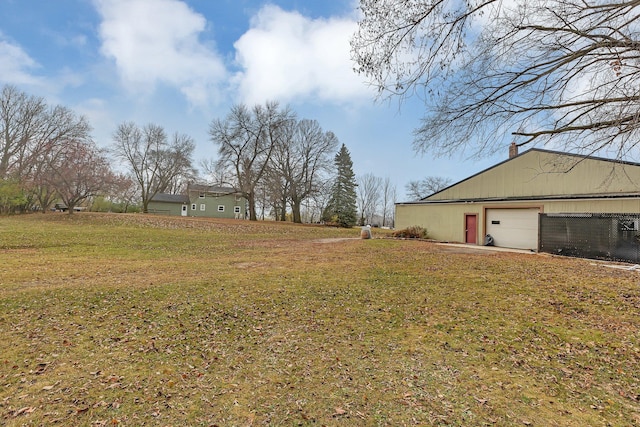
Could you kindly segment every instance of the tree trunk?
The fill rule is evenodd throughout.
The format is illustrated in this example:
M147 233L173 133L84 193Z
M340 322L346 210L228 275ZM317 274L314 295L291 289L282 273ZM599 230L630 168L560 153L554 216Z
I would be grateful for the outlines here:
M249 217L250 221L257 221L256 208L255 195L252 193L248 193L247 196L249 208Z
M302 223L301 214L301 205L300 201L296 200L292 200L292 204L291 202L292 208L293 222L296 223Z
M280 221L285 222L287 221L286 213L287 203L287 198L285 197L283 197L281 201L280 210Z

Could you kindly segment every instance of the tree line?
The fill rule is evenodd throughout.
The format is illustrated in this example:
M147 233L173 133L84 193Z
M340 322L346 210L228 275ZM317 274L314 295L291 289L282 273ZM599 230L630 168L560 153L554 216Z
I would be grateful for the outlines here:
M440 156L467 150L481 156L504 148L504 136L514 139L518 146L551 143L566 150L590 155L606 152L623 161L638 155L640 124L638 109L638 57L637 2L557 0L519 0L509 3L487 0L419 2L360 0L361 19L351 41L355 69L378 88L380 95L406 97L418 92L426 102L425 116L415 132L414 148L420 153L431 151ZM10 86L3 87L0 102L0 211L39 209L46 210L56 198L71 207L103 193L120 198L123 204L140 203L143 211L151 197L159 191L176 191L197 173L192 165L193 141L181 134L169 138L160 126L125 123L118 128L111 154L97 148L91 139L88 121L62 106L48 106L42 98L30 96ZM249 199L251 220L271 212L276 219L301 220L303 207L322 207L318 217L327 217L326 208L336 187L337 157L331 166L330 154L338 145L335 135L320 129L315 121L298 120L292 112L273 103L253 107L235 106L226 118L212 121L209 132L220 157L209 164L212 177L230 184ZM358 213L356 222L366 223L386 214L386 199L394 200L375 177L363 176L354 188ZM109 155L115 155L132 169L119 175L109 168ZM410 197L425 198L425 183L417 180L406 187ZM131 197L133 187L138 196Z
M76 208L106 200L110 209L125 211L134 208L146 212L151 199L159 193L179 194L192 182L205 181L209 184L230 187L247 199L250 220L270 218L282 221L305 222L327 222L345 226L360 224L393 225L393 207L397 197L396 187L388 177L381 178L369 173L356 178L350 153L333 132L324 130L316 120L301 119L289 108L272 101L250 107L240 104L232 107L226 117L213 119L209 127L209 137L217 151L217 159L201 162L199 171L194 165L195 142L189 135L179 133L169 134L157 124L139 125L133 122L124 122L113 132L111 145L105 149L97 147L91 136L92 128L85 118L62 106L49 106L43 98L29 95L7 84L0 95L0 213L50 210L56 202L71 212ZM114 159L121 170L113 170Z
M79 203L102 192L109 193L125 192L118 188L126 185L127 177L113 172L105 152L97 147L90 137L91 128L87 120L64 106L48 106L42 97L31 96L11 86L4 86L0 95L0 213L18 210L47 209L58 199L72 211Z

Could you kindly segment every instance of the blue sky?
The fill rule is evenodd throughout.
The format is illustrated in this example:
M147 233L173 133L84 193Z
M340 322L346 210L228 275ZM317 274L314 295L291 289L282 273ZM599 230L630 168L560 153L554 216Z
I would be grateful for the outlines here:
M507 158L507 149L492 158L473 160L460 153L443 159L415 155L411 147L413 131L427 107L419 99L409 99L400 106L397 100L375 102L375 94L361 77L353 73L349 52L349 39L356 27L357 2L353 0L83 0L0 0L0 85L11 84L30 94L42 96L51 104L62 104L87 117L94 129L93 137L100 146L107 147L118 124L130 120L142 125L153 123L163 126L168 133L179 132L192 136L196 142L195 160L216 158L216 147L209 141L207 130L212 119L224 117L234 103L251 105L273 99L291 107L302 118L317 119L324 130L330 130L350 149L356 175L370 173L383 178L388 176L396 184L402 201L407 182L430 176L441 176L457 181Z

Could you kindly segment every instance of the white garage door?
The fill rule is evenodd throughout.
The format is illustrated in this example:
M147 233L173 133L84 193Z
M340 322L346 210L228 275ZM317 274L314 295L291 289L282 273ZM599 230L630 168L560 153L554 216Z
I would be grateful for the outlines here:
M520 208L516 209L486 209L486 232L494 238L495 246L510 248L537 250L538 246L538 220L539 208L533 208L527 209Z

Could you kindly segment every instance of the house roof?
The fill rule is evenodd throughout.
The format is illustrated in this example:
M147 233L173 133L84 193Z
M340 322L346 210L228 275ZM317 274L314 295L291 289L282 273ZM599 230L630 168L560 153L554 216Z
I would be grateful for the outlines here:
M195 191L211 193L222 194L233 194L237 192L233 187L221 186L210 185L194 184L189 184L188 191Z
M189 199L187 195L173 194L159 193L151 198L151 201L155 202L176 203L185 204L189 203Z
M638 197L640 187L631 181L639 181L640 163L534 148L505 160L438 191L418 201L405 202L400 204L419 204L488 201L568 199ZM604 182L608 179L604 170L612 170L617 167L627 167L623 175L626 181L618 180L612 185L605 186L595 180L600 179ZM570 174L575 175L581 174L583 179L572 185L565 185ZM503 183L508 180L521 181L517 183ZM516 193L508 194L507 186ZM500 189L492 190L496 187L504 187Z
M464 201L469 203L482 202L526 201L564 200L606 199L636 199L640 197L640 190L639 192L625 193L602 193L582 194L560 195L538 196L499 197L491 198L465 198ZM435 204L458 203L462 200L456 199L427 200L423 199L422 200L397 203L399 205L426 204Z
M189 184L188 186L187 193L190 191L194 191L208 193L212 193L218 195L236 194L237 193L235 189L231 187L194 184ZM159 193L152 197L151 201L158 202L184 204L190 204L189 194L176 194Z

